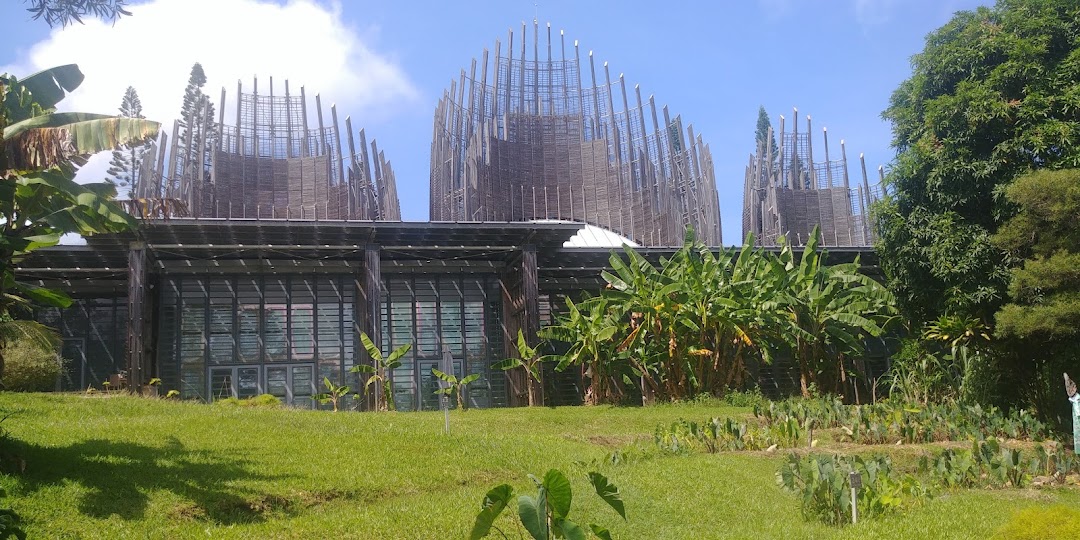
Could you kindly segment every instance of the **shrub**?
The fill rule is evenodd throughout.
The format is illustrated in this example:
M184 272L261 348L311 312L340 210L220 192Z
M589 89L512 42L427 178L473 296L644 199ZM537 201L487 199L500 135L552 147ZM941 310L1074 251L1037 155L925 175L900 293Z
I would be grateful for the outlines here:
M243 400L233 397L215 400L213 404L218 406L237 407L270 408L278 408L283 405L280 399L270 394L262 394L254 397L243 399Z
M1075 538L1080 537L1080 511L1061 505L1050 507L1030 507L1018 512L1002 527L995 534L992 538L1003 540L1041 540L1049 538Z
M3 377L3 383L6 390L22 392L40 392L54 390L62 371L62 361L57 353L27 339L15 339L3 347L3 354L5 362Z

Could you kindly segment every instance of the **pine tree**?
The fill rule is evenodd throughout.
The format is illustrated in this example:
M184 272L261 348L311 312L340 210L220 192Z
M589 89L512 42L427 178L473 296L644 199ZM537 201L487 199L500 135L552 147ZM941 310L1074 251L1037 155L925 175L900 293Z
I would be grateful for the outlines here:
M179 120L179 144L186 144L189 130L188 122L198 111L204 100L206 103L205 116L195 119L194 124L191 128L191 145L195 146L204 130L206 131L206 144L203 150L203 162L208 162L211 149L214 147L213 140L215 133L212 127L214 123L214 106L208 95L201 91L207 80L204 70L200 63L196 62L192 67L184 97Z
M771 121L769 116L763 106L759 106L757 125L755 136L755 150L761 148L764 156L770 155L768 150L771 146L771 155L775 163L778 159L779 154L775 134L775 132L773 132L767 146L765 146L765 140L770 137L769 129L771 126Z
M129 198L138 180L139 171L149 144L137 145L124 145L113 151L108 170L106 182L113 184L118 187L118 192L125 193L120 188L126 188ZM141 102L135 89L129 86L126 90L119 108L120 117L144 119Z

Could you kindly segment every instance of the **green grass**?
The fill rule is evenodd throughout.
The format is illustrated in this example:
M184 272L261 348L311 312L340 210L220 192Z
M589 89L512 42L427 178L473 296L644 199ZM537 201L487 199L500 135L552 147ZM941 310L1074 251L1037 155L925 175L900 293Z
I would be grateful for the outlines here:
M557 467L568 474L575 490L574 514L580 522L607 525L617 538L988 538L1020 509L1057 504L1080 507L1080 493L1075 489L968 491L945 494L912 511L841 528L803 522L795 496L776 488L773 476L784 455L759 453L667 456L651 451L651 435L657 424L747 412L704 404L627 408L598 407L479 410L452 413L452 435L444 436L442 413L338 413L221 407L122 397L2 393L0 410L15 413L2 424L19 443L0 455L4 468L26 470L0 477L0 486L9 494L0 504L12 506L24 519L30 537L184 538L189 537L266 538L462 538L468 533L484 493L496 484L511 483L520 493L532 487L527 477ZM585 473L597 468L622 490L629 519L626 523L589 492ZM646 455L623 464L582 465L636 444Z

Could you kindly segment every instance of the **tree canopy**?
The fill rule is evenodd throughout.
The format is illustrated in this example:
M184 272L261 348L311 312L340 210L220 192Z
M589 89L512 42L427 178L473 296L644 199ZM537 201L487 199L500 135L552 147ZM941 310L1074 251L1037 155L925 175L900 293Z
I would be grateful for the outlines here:
M1011 258L991 242L993 232L1016 211L1003 190L1020 174L1034 169L1080 167L1080 5L1073 0L1000 0L994 7L960 12L944 26L927 36L925 49L912 59L913 74L894 91L883 117L893 123L893 145L898 153L887 180L891 196L878 206L879 252L889 283L905 316L913 322L927 322L947 312L966 313L989 321L1006 298Z
M1022 176L1005 191L1006 198L1020 208L1019 213L1003 225L994 238L996 244L1014 254L1023 263L1012 271L1009 291L1010 301L997 314L997 330L1002 336L1037 340L1041 343L1052 342L1074 342L1080 335L1080 224L1076 221L1080 213L1080 169L1057 171L1041 171Z
M58 24L63 27L76 22L83 23L82 17L90 16L113 22L117 21L122 16L128 16L132 14L124 9L125 0L31 0L31 6L27 9L31 14L34 20L43 19L50 27L54 27Z

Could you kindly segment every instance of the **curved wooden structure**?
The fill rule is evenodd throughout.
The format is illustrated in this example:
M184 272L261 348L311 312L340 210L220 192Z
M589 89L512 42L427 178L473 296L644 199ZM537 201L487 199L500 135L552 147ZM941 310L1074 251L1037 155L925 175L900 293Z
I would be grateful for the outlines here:
M613 81L606 62L598 69L591 51L583 65L576 40L568 53L563 32L558 35L558 56L553 56L551 26L547 26L546 48L541 49L539 25L534 21L531 52L526 45L526 25L517 36L510 30L506 47L497 39L493 56L485 50L478 65L476 58L447 89L436 107L430 167L430 208L432 221L501 221L570 220L604 227L645 246L681 245L687 225L694 227L699 239L712 246L721 244L719 205L710 148L679 115L672 116L666 107L658 111L652 95L645 103L637 86L630 90L621 74Z
M780 236L786 236L788 243L801 246L808 240L814 227L820 225L823 246L872 246L875 240L868 218L868 207L882 194L880 185L871 186L867 177L864 157L860 154L861 180L850 179L844 140L840 141L840 159L831 159L827 129L822 129L824 161L814 161L811 117L806 115L806 130L800 133L798 127L798 110L794 109L791 133L785 131L785 118L781 116L778 155L772 155L771 149L760 143L755 153L751 155L746 169L743 210L743 236L753 232L756 245L777 247ZM771 126L767 140L774 140ZM883 169L879 166L879 175L883 175Z
M320 96L316 95L314 116L308 108L305 89L301 86L299 95L292 94L286 79L283 95L275 94L273 79L260 95L257 78L248 94L238 81L235 125L226 125L225 110L226 90L222 88L217 121L206 118L209 104L205 99L191 116L175 123L171 140L163 135L160 148L149 152L140 178L147 178L135 185L133 198L178 201L186 216L200 218L400 220L400 209L393 170L373 139L369 151L364 130L359 131L359 148L353 134L350 117L344 119L347 146L343 148L336 106L330 105L330 117L325 119ZM182 140L178 135L180 123L190 126Z

